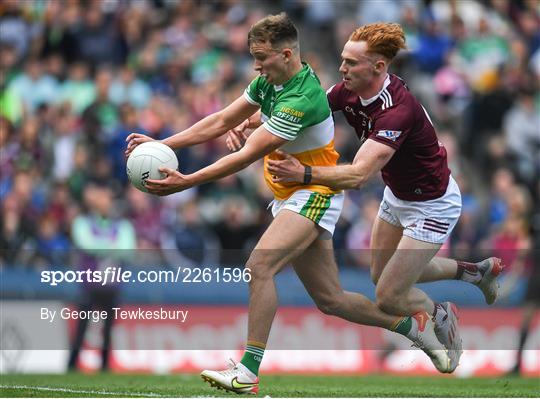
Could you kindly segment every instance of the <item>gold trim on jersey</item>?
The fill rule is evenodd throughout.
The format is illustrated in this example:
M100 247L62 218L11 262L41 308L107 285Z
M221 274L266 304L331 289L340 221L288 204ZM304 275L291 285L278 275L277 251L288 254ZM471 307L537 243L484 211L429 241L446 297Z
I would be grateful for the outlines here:
M333 189L326 186L318 185L305 185L301 183L276 183L272 181L272 177L267 169L267 160L270 159L276 160L281 158L274 152L264 157L264 177L267 184L274 194L276 200L286 200L295 192L301 189L308 190L322 194L336 194L342 191ZM328 144L322 147L295 154L290 154L301 162L302 164L312 166L336 166L339 155L334 147L334 140L331 140Z

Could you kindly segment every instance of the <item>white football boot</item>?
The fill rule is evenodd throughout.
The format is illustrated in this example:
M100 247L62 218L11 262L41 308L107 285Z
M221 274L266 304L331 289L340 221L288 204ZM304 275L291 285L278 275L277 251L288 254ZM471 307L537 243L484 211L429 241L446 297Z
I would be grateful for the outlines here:
M481 280L477 284L484 295L487 304L492 305L496 300L498 295L498 291L500 287L497 277L498 277L504 268L501 259L492 257L477 263L477 265L482 276Z
M219 390L221 389L239 394L257 394L259 389L259 378L255 375L241 363L236 363L230 359L228 369L222 371L204 370L201 374L202 379Z
M437 370L442 373L450 373L454 370L451 367L451 361L449 357L448 351L438 339L435 333L434 324L430 315L424 311L420 311L411 317L416 320L416 331L411 334L407 335L413 342L413 346L423 350L430 358Z
M459 330L458 323L458 313L457 308L452 302L444 302L439 305L445 310L447 314L442 321L435 321L434 328L437 338L444 346L448 350L448 354L451 362L449 373L453 372L459 364L459 361L463 351L462 346L462 341Z

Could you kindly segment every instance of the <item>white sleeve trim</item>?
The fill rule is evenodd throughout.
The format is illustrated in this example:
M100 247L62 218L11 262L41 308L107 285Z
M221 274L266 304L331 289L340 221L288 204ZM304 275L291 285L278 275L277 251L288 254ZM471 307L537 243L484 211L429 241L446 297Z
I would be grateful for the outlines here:
M264 128L274 135L284 139L288 141L291 141L295 139L295 137L288 135L287 135L284 133L275 129L268 124L268 121L263 124L263 126Z
M246 88L244 91L244 97L250 104L260 106L260 105L256 100L252 99L247 90Z
M277 129L281 129L285 131L290 131L296 133L300 131L301 126L294 127L286 124L284 123L280 120L275 118L271 118L268 122L272 125Z

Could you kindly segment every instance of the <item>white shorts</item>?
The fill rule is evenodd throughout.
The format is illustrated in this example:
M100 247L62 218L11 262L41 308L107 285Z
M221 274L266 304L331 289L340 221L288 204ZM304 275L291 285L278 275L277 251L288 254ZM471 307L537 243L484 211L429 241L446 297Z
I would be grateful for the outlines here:
M271 202L269 206L272 206L272 213L274 217L283 209L287 209L306 217L311 220L332 235L336 224L340 216L343 207L344 197L344 193L334 194L322 194L308 190L300 190L295 192L292 196L285 200L275 200Z
M461 211L462 204L460 191L458 186L451 175L446 193L441 197L433 200L423 201L407 201L396 198L388 187L385 188L383 199L379 207L378 217L395 226L404 228L403 234L417 240L438 244L443 244L449 236L458 221Z

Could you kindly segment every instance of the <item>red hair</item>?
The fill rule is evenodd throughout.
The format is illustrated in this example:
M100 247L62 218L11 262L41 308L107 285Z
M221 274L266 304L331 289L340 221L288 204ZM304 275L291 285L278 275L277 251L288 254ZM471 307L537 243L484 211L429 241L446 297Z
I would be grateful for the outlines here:
M391 61L396 55L400 49L406 49L405 39L405 35L401 26L395 23L383 23L379 22L366 25L359 27L350 35L349 40L352 41L365 41L368 47L367 52L380 54Z

